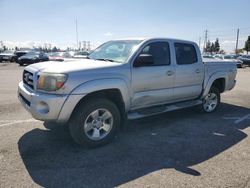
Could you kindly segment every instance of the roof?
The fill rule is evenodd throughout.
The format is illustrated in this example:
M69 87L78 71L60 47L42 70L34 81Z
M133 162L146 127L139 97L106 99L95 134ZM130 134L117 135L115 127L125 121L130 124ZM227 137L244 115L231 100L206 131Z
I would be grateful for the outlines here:
M157 37L128 37L130 38L125 38L115 39L112 41L121 40L144 40L142 41L147 40L158 40L156 39L161 40L171 40L183 42L196 43L193 41L186 40L173 38Z

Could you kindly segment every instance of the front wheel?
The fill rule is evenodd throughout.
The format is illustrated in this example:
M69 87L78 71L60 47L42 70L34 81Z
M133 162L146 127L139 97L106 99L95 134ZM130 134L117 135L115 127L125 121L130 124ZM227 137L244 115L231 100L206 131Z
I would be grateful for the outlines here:
M16 61L15 57L12 57L10 60L10 62L15 62Z
M73 113L71 119L69 123L69 130L72 137L74 141L80 145L90 147L95 147L106 144L113 139L120 124L120 114L118 109L116 105L108 99L102 98L95 99L93 98L80 104L77 108Z
M218 89L214 87L212 87L207 95L203 100L203 102L201 106L203 112L210 113L216 111L216 110L218 107L220 103L220 93Z

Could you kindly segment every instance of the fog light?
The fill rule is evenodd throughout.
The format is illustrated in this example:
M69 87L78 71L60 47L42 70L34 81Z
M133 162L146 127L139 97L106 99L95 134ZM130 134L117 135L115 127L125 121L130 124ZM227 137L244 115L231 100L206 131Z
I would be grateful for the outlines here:
M43 102L39 102L37 105L37 107L36 107L38 112L42 114L47 114L49 111L49 107L47 103Z

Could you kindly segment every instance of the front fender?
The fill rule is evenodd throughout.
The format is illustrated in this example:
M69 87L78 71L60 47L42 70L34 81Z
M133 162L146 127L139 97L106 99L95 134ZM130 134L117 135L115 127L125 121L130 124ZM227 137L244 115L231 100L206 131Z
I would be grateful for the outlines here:
M71 93L71 95L78 95L85 94L85 95L93 92L108 89L119 89L119 91L120 91L125 105L125 109L129 109L130 105L129 88L125 81L125 80L117 78L105 78L103 79L99 79L93 80L83 83L75 88Z
M75 107L81 99L87 95L87 94L98 91L109 89L118 89L121 93L125 106L125 111L127 111L130 107L130 100L129 89L125 81L121 79L113 78L109 78L111 79L99 79L88 81L77 86L68 96L61 110L58 120L58 122L67 122L70 117Z

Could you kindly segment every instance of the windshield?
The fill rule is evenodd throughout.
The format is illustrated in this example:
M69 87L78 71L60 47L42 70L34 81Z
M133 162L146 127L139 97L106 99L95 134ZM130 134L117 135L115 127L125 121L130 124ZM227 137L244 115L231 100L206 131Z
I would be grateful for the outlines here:
M9 54L13 54L15 52L10 50L6 50L2 53Z
M48 56L52 57L56 57L59 56L59 52L50 52L52 53L48 53Z
M233 55L228 55L223 57L225 58L223 59L236 59L237 57Z
M28 52L26 55L28 56L39 55L39 52Z
M106 43L105 43L99 47L88 56L91 59L108 61L112 61L121 63L125 63L128 58L134 50L137 45L143 41L141 40L122 40L118 41L110 41Z
M88 52L84 51L80 51L78 52L77 52L73 55L88 55Z
M58 54L58 56L66 58L68 58L72 57L71 53L69 52L62 52Z
M241 57L246 58L250 58L250 55L244 55Z

